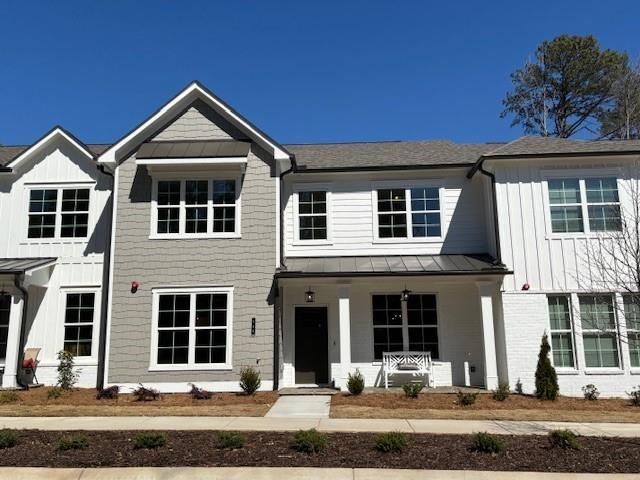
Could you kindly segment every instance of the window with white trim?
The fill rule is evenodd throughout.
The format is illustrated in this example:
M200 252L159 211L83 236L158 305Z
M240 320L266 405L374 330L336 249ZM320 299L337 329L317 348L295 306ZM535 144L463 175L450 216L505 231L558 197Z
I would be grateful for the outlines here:
M95 292L71 292L66 294L64 325L64 341L63 350L70 353L74 356L80 357L91 356L92 352L94 316L95 306Z
M156 190L154 234L160 237L192 236L197 237L232 236L238 234L238 208L239 200L237 179L188 179L184 180L156 180Z
M384 352L411 351L430 352L432 358L439 358L438 328L436 296L432 294L411 294L405 305L398 294L374 294L372 299L373 348L375 360L381 360Z
M28 225L27 238L32 239L77 238L86 238L88 234L88 228L90 193L90 188L58 188L34 188L29 191Z
M637 368L640 367L640 296L637 294L628 294L623 296L624 313L626 325L631 367Z
M551 224L552 233L573 233L619 231L621 227L620 205L616 177L591 177L586 179L570 178L556 178L547 180Z
M203 368L228 365L230 361L230 346L231 304L232 300L231 289L217 289L209 290L205 289L192 291L184 290L154 292L155 309L154 314L154 350L151 364L159 369L172 367Z
M619 368L619 359L617 329L613 295L603 294L601 295L578 295L579 303L585 364L586 368Z
M573 335L570 302L569 297L564 295L549 295L548 300L551 340L551 346L553 363L556 368L575 368L575 361L573 341Z
M315 191L302 191L298 192L298 218L299 228L298 232L300 240L327 240L327 192L323 190Z
M442 236L440 191L439 187L424 187L379 189L376 190L377 200L378 238L382 239L403 238L425 238L429 237L438 238Z
M9 295L0 294L0 361L4 362L6 357L6 353L8 338L8 332L10 315L11 301L11 296Z

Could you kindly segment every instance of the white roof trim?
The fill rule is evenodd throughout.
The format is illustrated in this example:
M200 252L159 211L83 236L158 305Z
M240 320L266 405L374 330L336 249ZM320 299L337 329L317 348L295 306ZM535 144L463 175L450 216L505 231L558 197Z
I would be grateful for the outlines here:
M45 145L57 136L61 136L81 152L86 155L89 159L93 160L94 158L93 154L84 146L66 132L61 127L56 127L50 132L9 163L6 167L14 169L27 158L40 148Z
M218 99L212 95L194 81L175 97L163 106L147 120L115 144L109 148L98 157L98 163L116 164L116 152L134 139L177 106L191 95L202 98L211 103L231 117L233 120L242 125L268 145L273 149L274 158L277 160L289 159L290 155L281 148L258 131L250 124ZM139 139L141 143L145 139Z
M247 164L247 157L214 157L208 158L202 157L204 158L167 158L145 159L136 159L136 165L165 165L169 166L174 165L236 165Z

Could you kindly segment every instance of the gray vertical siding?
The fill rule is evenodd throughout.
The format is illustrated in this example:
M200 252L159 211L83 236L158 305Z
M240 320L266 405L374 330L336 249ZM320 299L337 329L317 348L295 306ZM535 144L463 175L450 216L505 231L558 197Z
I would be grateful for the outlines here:
M240 368L247 365L258 366L264 380L271 380L273 375L273 311L267 300L274 272L276 247L275 242L275 181L269 160L262 160L253 150L249 155L247 167L242 186L241 225L241 239L210 239L150 240L151 180L145 167L136 167L134 158L129 158L119 166L119 177L114 259L112 308L108 382L117 383L148 382L237 381ZM167 286L211 286L216 285L234 285L233 349L233 371L191 371L149 372L152 314L152 288ZM132 280L137 280L141 286L135 295L129 291ZM256 335L252 337L250 329L253 316L257 323Z

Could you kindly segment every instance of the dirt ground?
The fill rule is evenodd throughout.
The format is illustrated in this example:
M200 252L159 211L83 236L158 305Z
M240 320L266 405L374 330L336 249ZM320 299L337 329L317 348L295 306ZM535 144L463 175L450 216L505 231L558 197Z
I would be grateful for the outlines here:
M167 442L165 446L149 450L135 450L132 441L138 432L84 432L89 445L87 449L62 451L57 448L61 437L79 434L71 432L18 431L18 445L0 451L0 466L97 467L152 466L272 466L354 467L430 469L583 472L640 472L640 439L628 439L579 437L580 450L564 450L551 447L548 438L535 436L501 436L505 444L504 451L496 455L474 452L470 435L408 435L408 446L401 453L383 453L374 449L376 434L365 433L359 434L338 433L328 434L327 448L318 454L299 453L291 448L292 433L264 432L243 432L247 444L238 450L219 450L216 432L165 432Z
M467 406L459 405L455 394L420 394L418 398L412 399L399 392L386 392L382 393L368 393L358 396L342 393L332 396L331 417L338 418L424 418L528 420L566 421L581 422L640 422L640 408L632 406L628 400L620 399L602 399L595 401L588 401L581 398L560 397L555 401L541 401L534 397L525 395L510 395L508 399L502 402L494 400L490 394L479 394L474 405Z
M159 400L148 402L137 402L131 394L121 394L118 400L96 400L96 389L75 389L56 398L48 398L49 387L43 387L17 392L19 401L0 404L0 416L146 416L150 415L179 416L263 416L275 402L278 396L276 392L259 392L252 396L233 393L214 393L210 400L192 400L189 394L163 394Z

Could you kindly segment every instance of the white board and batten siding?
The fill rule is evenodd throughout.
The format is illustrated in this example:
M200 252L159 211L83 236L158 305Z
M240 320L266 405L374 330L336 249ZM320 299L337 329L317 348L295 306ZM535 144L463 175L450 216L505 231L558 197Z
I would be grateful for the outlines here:
M485 196L482 178L466 179L464 169L437 172L387 173L382 176L366 176L340 173L318 176L311 175L298 177L284 189L285 200L284 211L284 229L285 255L289 257L306 256L407 255L423 255L447 253L483 253L491 251L484 208ZM376 209L374 190L381 188L407 188L420 185L423 180L425 186L440 187L442 239L422 238L405 241L376 239ZM329 240L325 242L307 242L298 240L296 234L296 192L305 189L313 189L315 185L329 192L328 205Z
M98 337L100 321L104 253L108 245L109 211L105 211L111 194L111 178L98 171L94 162L64 140L54 139L19 166L16 174L0 176L0 258L29 257L56 257L57 261L47 287L29 286L28 327L26 347L41 348L37 376L41 383L56 384L57 352L63 348L64 338L64 318L65 296L68 291L96 291L95 301L92 356L76 359L80 375L79 386L95 386L98 358ZM90 188L89 225L87 238L51 239L28 239L27 234L30 189L42 186L46 188L67 187Z

